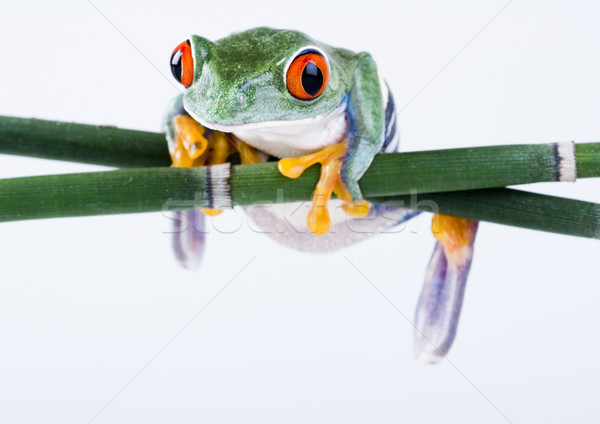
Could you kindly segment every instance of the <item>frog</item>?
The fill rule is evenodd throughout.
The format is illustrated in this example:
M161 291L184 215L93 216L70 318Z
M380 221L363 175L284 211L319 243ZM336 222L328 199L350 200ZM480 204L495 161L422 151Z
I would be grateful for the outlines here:
M372 56L366 52L357 53L320 42L299 31L262 27L236 33L215 42L193 34L176 47L171 56L170 65L173 76L186 90L174 98L168 106L163 123L173 167L211 166L223 164L235 157L244 165L273 160L278 161L278 169L286 178L296 178L313 165L320 165L320 175L306 215L304 231L298 231L298 225L265 208L246 208L253 221L279 242L293 248L318 253L334 251L403 223L418 215L418 211L382 204L373 204L363 197L359 181L376 155L398 151L399 140L394 99ZM426 273L415 316L415 357L421 363L437 363L446 356L454 340L473 252L478 223L464 218L435 214L432 223L436 243ZM220 215L221 208L176 211L173 244L176 257L185 268L198 268L205 246L205 217ZM332 225L331 212L334 201L347 218Z

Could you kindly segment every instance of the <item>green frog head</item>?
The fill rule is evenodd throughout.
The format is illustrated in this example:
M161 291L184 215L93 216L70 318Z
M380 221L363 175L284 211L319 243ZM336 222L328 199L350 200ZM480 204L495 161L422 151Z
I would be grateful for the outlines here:
M214 42L194 35L177 47L171 59L171 65L174 77L188 88L182 97L186 111L205 126L226 131L252 124L319 118L330 114L340 105L352 86L352 76L356 55L349 51L332 47L314 40L300 32L267 28L258 28L235 34Z

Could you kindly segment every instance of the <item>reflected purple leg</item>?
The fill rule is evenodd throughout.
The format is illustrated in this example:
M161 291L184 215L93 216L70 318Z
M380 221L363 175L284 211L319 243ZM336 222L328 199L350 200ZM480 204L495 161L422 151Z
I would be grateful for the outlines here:
M188 269L198 269L201 263L205 246L205 215L199 210L184 210L175 212L172 241L173 241L173 248L176 258L181 265Z

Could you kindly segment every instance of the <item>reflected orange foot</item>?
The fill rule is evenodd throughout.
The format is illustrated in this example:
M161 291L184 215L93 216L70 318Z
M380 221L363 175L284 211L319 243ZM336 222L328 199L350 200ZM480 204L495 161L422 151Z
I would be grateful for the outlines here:
M347 151L346 142L341 142L327 147L315 153L295 158L285 158L280 160L278 166L280 173L289 178L297 178L309 167L317 163L322 164L320 178L313 195L312 206L307 218L307 225L310 231L317 235L324 235L330 230L331 222L327 205L333 192L343 203L343 210L352 216L359 217L367 215L370 209L368 201L353 202L352 196L341 179L340 173L343 163L342 159Z

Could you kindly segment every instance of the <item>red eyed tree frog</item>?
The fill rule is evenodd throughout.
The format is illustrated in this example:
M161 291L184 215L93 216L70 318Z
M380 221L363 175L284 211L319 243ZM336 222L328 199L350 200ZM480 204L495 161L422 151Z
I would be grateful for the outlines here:
M396 151L398 142L393 98L370 55L328 46L296 31L257 28L229 36L215 42L193 35L176 47L170 59L173 77L187 89L170 104L164 122L169 147L174 167L187 167L220 164L227 161L230 155L239 153L241 162L247 164L273 159L279 160L279 171L286 176L294 179L315 163L321 163L321 173L306 220L307 231L297 231L265 209L249 211L256 224L266 229L284 225L283 231L268 231L278 241L298 249L320 252L337 249L414 217L418 213L409 210L370 204L363 198L358 182L376 154ZM477 222L437 214L434 218L437 242L427 272L416 315L415 326L415 353L418 360L427 363L437 362L447 353L454 338L472 255ZM177 258L184 266L193 267L199 263L204 247L204 215L217 215L220 210L204 209L179 212L174 233L174 246ZM336 195L354 226L338 225L332 228L328 206L332 193Z

